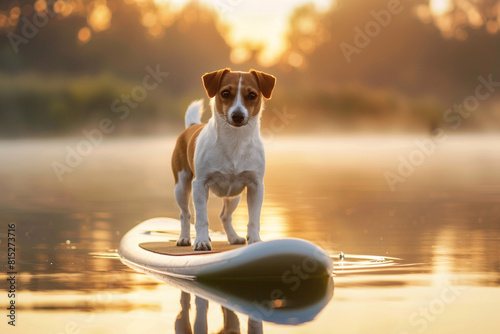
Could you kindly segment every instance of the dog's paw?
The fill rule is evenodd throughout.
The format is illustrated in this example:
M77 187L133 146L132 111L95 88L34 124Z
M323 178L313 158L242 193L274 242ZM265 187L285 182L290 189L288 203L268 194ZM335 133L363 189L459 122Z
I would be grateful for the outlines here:
M209 239L205 240L195 240L195 242L193 248L194 251L209 251L212 249L211 246Z
M229 243L233 245L234 244L244 244L246 243L246 239L242 237L236 236L235 237L229 238L228 239Z
M190 238L188 238L180 237L178 240L176 245L179 246L190 246L191 244Z
M252 244L257 242L261 242L262 241L259 236L247 236L247 240L248 244Z

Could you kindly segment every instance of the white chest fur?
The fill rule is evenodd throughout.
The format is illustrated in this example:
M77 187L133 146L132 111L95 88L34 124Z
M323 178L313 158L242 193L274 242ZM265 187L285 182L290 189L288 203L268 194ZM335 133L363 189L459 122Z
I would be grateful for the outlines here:
M196 178L204 180L205 185L209 187L213 193L220 197L231 197L238 196L250 183L261 182L264 175L265 163L264 148L260 137L258 120L240 128L234 128L228 125L222 116L214 115L200 134L197 140L194 161Z

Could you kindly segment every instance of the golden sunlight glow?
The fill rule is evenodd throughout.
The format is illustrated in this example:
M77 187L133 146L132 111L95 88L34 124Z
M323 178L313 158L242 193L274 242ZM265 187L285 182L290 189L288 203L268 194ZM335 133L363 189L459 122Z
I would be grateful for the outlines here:
M302 55L301 55L298 53L294 52L290 54L288 58L288 62L291 66L296 67L300 67L303 63L304 60Z
M230 61L236 64L240 64L246 61L250 58L251 54L250 51L245 48L233 48L230 54Z
M53 8L54 12L59 14L63 12L63 9L65 5L65 2L61 0L59 0L54 3Z
M78 39L80 43L84 44L88 42L90 40L91 36L91 32L89 28L88 27L84 27L80 29L78 33Z
M468 8L467 14L468 20L471 26L476 27L480 27L482 26L484 22L482 17L481 15L475 7L472 6Z
M105 30L109 28L112 15L110 10L105 4L100 4L95 6L94 10L92 11L87 20L92 29L97 32Z
M21 12L19 7L13 7L10 11L10 17L15 20L19 18Z
M175 20L175 14L171 11L169 7L163 6L158 9L158 10L156 14L160 23L161 24L165 27L167 27L173 24Z
M229 45L233 48L244 48L251 47L260 51L258 58L259 63L265 66L270 66L277 60L278 56L286 50L286 38L288 13L282 13L281 17L274 12L268 11L257 13L255 6L248 6L247 11L248 15L227 15L223 17L223 22L227 23L230 27L225 37ZM257 15L259 24L255 24Z
M486 25L486 31L487 29L488 33L493 34L497 33L499 26L497 22L493 20L489 20Z
M253 51L258 51L257 55L259 63L264 66L270 66L277 62L287 47L287 38L289 18L296 8L307 3L314 3L319 10L326 10L331 4L331 0L299 0L279 1L257 0L250 1L244 0L213 1L208 0L198 0L199 2L212 8L219 14L221 24L220 31L232 50L230 58L233 63L239 64L248 59ZM179 10L191 0L153 0L160 4L168 4L173 11ZM298 57L292 56L292 63L297 64L303 61ZM306 40L303 48L311 50ZM311 24L304 29L311 28Z
M69 15L73 12L73 3L64 1L63 0L59 0L55 2L53 7L55 12L65 17Z
M457 240L455 231L449 229L445 229L439 233L436 237L435 243L436 244L432 245L433 257L432 261L433 263L434 278L433 282L435 286L442 286L443 283L449 281L452 276L453 265L454 257L453 244Z
M150 35L156 38L158 38L164 35L164 28L163 26L159 24L156 24L148 28L148 31Z
M431 12L429 7L425 5L417 5L414 10L418 18L424 23L428 24L432 22L432 12Z
M6 25L7 19L7 15L6 15L2 12L0 12L0 28L4 27Z
M287 220L288 218L287 211L279 205L267 199L262 208L261 219L261 236L268 240L272 239L285 237L287 234L288 224ZM246 204L246 197L241 200L239 207L233 214L233 225L236 231L243 235L246 233L248 218L248 212Z
M192 1L190 0L154 0L156 3L161 4L168 4L174 11L178 11L179 10L188 3ZM143 0L135 0L138 2L145 1Z
M37 12L41 12L45 10L47 8L47 4L45 0L38 0L34 3L34 7Z
M452 9L452 5L450 0L431 0L430 3L430 8L433 14L436 15L442 15L448 12Z
M155 25L157 21L157 19L156 15L152 12L146 12L142 17L141 22L144 26L149 28Z

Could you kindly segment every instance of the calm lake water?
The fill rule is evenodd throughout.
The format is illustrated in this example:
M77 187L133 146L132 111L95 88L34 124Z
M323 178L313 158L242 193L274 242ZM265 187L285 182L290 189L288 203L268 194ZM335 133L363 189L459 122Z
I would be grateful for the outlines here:
M153 217L178 217L178 211L173 195L173 179L170 169L170 157L175 139L170 137L113 139L107 138L100 145L87 147L77 138L65 139L0 141L0 258L3 270L7 272L7 242L8 224L16 225L16 327L9 326L6 275L2 276L0 331L4 333L181 333L198 332L219 333L225 326L246 333L500 333L498 314L500 307L500 135L447 136L438 145L426 136L367 136L275 138L266 142L267 167L265 200L262 212L262 239L297 237L314 242L331 254L336 265L329 296L322 299L311 319L294 317L287 320L288 325L249 319L248 315L180 291L178 286L135 271L122 264L116 253L120 238L137 223ZM71 157L71 171L57 176L53 169L54 161L65 165L69 150L86 150L81 160ZM222 231L218 217L221 201L213 197L208 205L211 229ZM244 236L247 216L244 200L232 219L236 229ZM358 267L344 266L337 255L345 253L345 262L360 260ZM314 292L298 289L306 298ZM373 256L384 257L385 261L370 261Z

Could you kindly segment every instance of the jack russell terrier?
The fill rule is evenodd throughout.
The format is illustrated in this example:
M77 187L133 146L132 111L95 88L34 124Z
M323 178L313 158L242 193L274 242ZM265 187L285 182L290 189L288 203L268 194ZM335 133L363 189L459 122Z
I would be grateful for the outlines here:
M261 208L263 203L264 189L265 154L260 132L260 119L264 105L264 99L270 99L276 82L275 76L253 70L246 72L234 72L228 68L203 75L202 80L207 94L211 99L212 118L205 124L201 124L201 115L203 111L203 100L195 101L188 107L185 117L186 128L177 140L172 159L172 168L175 180L175 198L180 208L181 234L177 246L191 246L190 233L190 214L188 206L190 195L192 190L195 210L195 222L196 236L193 247L195 251L211 250L208 225L207 205L209 189L218 196L223 198L223 206L220 217L230 244L245 244L245 239L237 235L232 226L232 214L239 203L242 191L247 187L247 199L249 218L247 229L247 239L249 244L261 241L259 234Z

